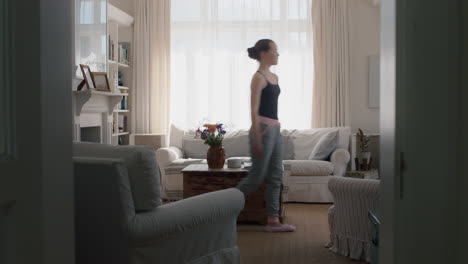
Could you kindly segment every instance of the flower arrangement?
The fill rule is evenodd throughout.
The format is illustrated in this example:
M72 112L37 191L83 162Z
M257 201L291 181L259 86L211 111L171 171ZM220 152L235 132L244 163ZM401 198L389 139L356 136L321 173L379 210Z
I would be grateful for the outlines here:
M200 138L205 141L204 144L206 144L210 146L211 147L218 146L222 146L222 142L225 134L226 132L223 127L223 124L204 124L202 128L197 128L195 138L201 137Z

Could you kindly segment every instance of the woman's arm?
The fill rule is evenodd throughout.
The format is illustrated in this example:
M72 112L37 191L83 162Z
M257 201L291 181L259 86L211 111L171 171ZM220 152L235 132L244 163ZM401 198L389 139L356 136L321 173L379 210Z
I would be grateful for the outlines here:
M260 133L261 133L259 123L258 112L260 104L261 93L263 89L267 84L264 78L259 73L255 73L252 78L251 85L251 110L252 130L254 138L254 146L256 154L261 155L263 150L261 142L261 138Z

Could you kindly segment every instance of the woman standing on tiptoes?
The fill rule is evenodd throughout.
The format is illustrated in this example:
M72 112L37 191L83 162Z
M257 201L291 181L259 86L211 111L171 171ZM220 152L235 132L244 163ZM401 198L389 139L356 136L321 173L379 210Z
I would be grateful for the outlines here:
M279 123L277 113L280 90L278 83L278 77L270 71L270 67L277 64L279 55L277 51L277 45L271 40L267 39L263 39L256 42L255 46L247 49L249 57L258 61L259 65L257 72L253 75L251 83L251 113L252 125L250 131L250 143L252 155L252 167L248 177L241 181L237 187L243 192L245 196L257 190L260 185L266 182L267 184L265 199L266 199L268 223L264 231L271 232L287 232L296 230L294 226L280 223L279 218L279 204L283 172L283 162L282 157L283 149Z

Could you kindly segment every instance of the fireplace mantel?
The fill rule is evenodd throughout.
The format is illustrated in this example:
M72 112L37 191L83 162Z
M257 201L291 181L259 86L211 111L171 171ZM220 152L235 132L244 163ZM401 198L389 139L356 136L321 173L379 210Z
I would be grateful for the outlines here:
M120 93L105 92L87 90L83 91L73 91L74 117L74 141L81 141L81 128L93 126L101 126L101 143L112 144L112 135L113 119L112 117L115 106L122 100L123 95Z

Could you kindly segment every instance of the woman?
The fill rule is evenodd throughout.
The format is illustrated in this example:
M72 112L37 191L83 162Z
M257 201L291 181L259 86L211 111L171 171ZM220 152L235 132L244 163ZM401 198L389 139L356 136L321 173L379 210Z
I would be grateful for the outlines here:
M258 61L259 65L257 72L253 75L251 83L251 113L252 125L250 131L250 142L252 154L252 168L248 177L241 181L237 187L243 192L245 196L255 191L262 184L266 181L267 185L265 199L266 199L268 223L264 230L268 232L285 232L294 231L296 227L289 225L280 223L279 218L279 198L281 189L283 170L282 155L283 149L277 112L280 89L278 83L278 77L270 71L270 67L277 64L279 55L277 51L277 46L272 40L266 39L258 40L254 47L248 48L248 53L249 57Z

